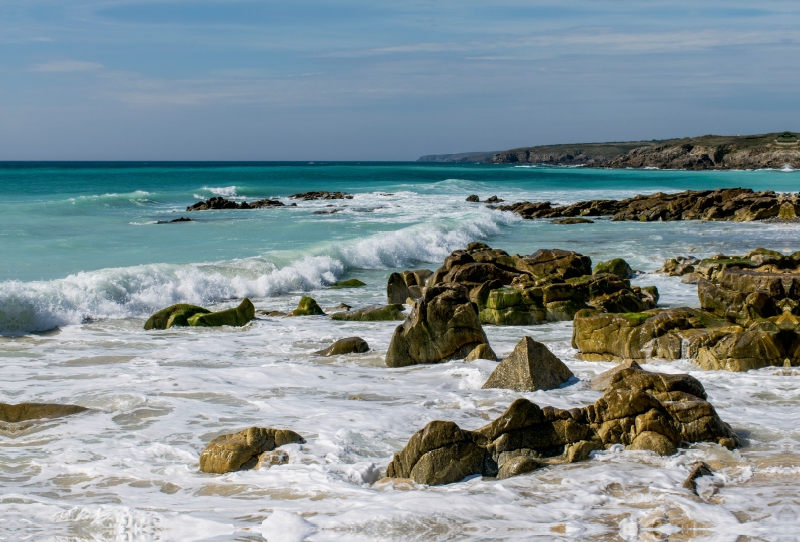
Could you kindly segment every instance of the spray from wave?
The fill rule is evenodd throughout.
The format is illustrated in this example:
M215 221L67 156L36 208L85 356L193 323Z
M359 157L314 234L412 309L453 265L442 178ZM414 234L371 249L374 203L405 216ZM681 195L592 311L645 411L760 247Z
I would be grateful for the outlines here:
M180 264L154 264L122 268L111 268L71 275L63 279L31 282L7 281L0 284L0 331L11 334L47 330L55 327L79 323L92 319L116 319L146 316L159 309L175 303L207 304L246 297L258 298L271 297L292 292L320 289L332 284L348 269L387 269L405 267L420 262L439 263L452 251L478 239L484 239L498 232L504 223L515 222L517 218L507 214L486 212L470 218L441 223L425 223L344 243L328 243L301 253L275 253L261 257L210 263Z

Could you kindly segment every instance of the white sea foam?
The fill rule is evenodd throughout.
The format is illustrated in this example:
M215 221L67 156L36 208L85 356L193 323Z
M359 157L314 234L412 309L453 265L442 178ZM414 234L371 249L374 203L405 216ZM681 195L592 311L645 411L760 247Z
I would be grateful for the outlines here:
M228 198L237 196L237 186L219 187L208 187L204 186L202 190L206 190L217 196L228 197Z

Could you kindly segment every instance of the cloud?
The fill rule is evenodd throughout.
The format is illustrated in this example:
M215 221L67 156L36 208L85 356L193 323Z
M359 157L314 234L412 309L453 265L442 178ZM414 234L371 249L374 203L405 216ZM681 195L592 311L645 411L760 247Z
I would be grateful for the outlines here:
M29 71L40 72L54 73L63 72L80 72L98 70L104 67L101 63L72 60L65 60L63 61L57 61L37 64L31 67Z

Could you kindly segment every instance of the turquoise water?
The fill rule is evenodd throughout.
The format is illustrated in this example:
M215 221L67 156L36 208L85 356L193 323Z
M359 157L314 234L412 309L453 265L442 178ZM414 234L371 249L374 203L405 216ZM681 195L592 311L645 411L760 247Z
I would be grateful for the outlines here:
M653 363L655 371L689 372L701 381L720 416L740 434L745 447L733 453L714 445L693 445L668 458L616 448L596 453L591 460L500 481L476 478L437 488L380 481L393 454L432 419L452 420L468 430L482 426L519 397L560 408L583 407L600 397L587 383L612 364L580 361L570 344L572 322L513 327L484 327L493 350L505 357L525 334L545 343L578 376L578 382L559 389L526 393L481 388L497 364L483 360L389 369L383 360L397 322L338 322L324 316L296 318L259 317L243 328L179 328L147 332L142 327L149 314L175 302L192 302L216 309L232 306L247 295L260 311L290 311L306 293L326 308L384 303L386 279L392 271L413 267L437 268L451 251L478 240L520 255L551 247L580 251L596 261L622 256L643 273L633 282L658 287L663 307L697 304L696 287L654 273L668 256L743 253L762 245L791 253L800 249L797 224L706 222L632 223L603 219L587 225L559 226L544 220L527 220L464 201L468 195L561 203L594 198L624 198L640 193L737 186L797 192L800 173L777 171L732 172L616 171L569 168L433 164L0 164L0 183L5 203L0 218L0 402L69 402L92 408L89 413L9 431L0 423L0 538L48 540L262 540L354 541L545 540L559 539L648 540L674 535L683 540L734 540L743 535L771 541L777 533L792 533L800 509L790 498L800 485L800 386L797 375L772 368L746 373L701 371L686 360ZM198 455L210 439L252 426L291 428L306 437L306 444L284 446L290 463L263 470L210 475L198 472ZM287 196L312 190L348 191L353 200L301 202L295 208L185 213L186 206L217 194L240 200ZM368 353L330 358L312 355L338 338L359 335L372 347ZM697 460L707 461L717 473L703 482L699 499L681 486ZM367 286L352 291L327 288L337 279L360 277ZM185 215L196 222L157 225Z

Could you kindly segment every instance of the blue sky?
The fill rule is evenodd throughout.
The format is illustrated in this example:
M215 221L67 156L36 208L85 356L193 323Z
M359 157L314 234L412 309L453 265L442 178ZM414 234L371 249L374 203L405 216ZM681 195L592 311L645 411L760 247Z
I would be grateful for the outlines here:
M681 137L686 135L756 133L800 129L800 3L793 1L685 1L524 1L420 0L394 1L330 0L280 2L271 0L0 0L0 160L412 160L423 154L500 150L535 144Z

